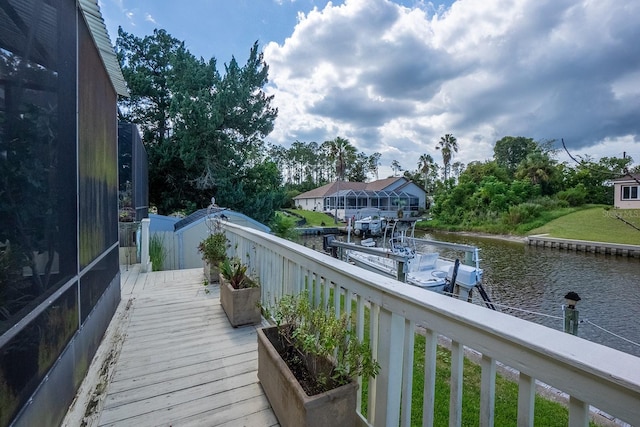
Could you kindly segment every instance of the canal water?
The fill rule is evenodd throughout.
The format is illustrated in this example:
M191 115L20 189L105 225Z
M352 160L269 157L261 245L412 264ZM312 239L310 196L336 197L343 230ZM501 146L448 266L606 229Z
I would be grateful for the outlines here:
M483 286L493 301L498 304L500 311L556 329L563 330L562 309L565 294L570 291L578 293L581 299L577 306L581 322L578 331L580 337L635 355L640 357L640 260L636 258L577 252L547 248L528 247L524 243L448 233L436 233L419 236L416 231L416 237L433 238L437 240L474 245L480 248L481 266L484 270ZM322 250L322 237L303 237L305 245ZM476 291L473 303L482 303Z

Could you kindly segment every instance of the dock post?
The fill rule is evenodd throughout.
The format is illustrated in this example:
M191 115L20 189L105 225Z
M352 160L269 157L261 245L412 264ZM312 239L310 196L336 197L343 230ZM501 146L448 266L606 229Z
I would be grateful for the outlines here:
M565 297L566 305L563 305L564 323L564 332L572 334L578 336L579 312L576 308L577 302L581 300L577 293L573 292L569 292Z

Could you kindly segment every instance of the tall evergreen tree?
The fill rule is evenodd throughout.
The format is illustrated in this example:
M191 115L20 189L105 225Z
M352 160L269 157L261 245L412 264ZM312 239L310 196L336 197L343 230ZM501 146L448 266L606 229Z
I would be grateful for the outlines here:
M268 67L259 51L257 41L251 48L249 58L244 66L240 66L234 58L225 66L225 73L221 76L217 69L215 57L209 60L197 59L184 47L184 43L170 36L163 30L155 30L153 35L141 39L119 29L117 50L132 96L121 105L125 119L141 125L149 157L150 202L156 205L162 214L177 210L193 210L206 205L213 194L220 204L244 212L257 219L268 220L277 206L273 203L281 197L269 193L281 191L277 186L266 187L246 180L257 180L273 183L272 169L264 163L265 151L263 140L271 132L278 110L270 106L274 96L267 96L263 89L268 81ZM255 209L256 204L264 207L259 213ZM260 179L261 172L269 176ZM243 191L255 187L255 191Z

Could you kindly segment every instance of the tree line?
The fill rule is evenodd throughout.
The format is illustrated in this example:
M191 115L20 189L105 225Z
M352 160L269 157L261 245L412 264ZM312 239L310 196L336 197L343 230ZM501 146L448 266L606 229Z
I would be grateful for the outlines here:
M378 179L381 154L376 152L370 155L359 151L346 139L339 137L322 143L294 141L289 148L278 145L271 146L269 150L269 156L278 166L279 170L283 171L283 178L285 186L303 192L336 180L356 182L363 182L369 179Z
M240 66L233 56L220 73L215 57L206 61L191 54L183 43L162 30L141 38L125 32L119 27L116 50L131 96L118 102L120 119L139 124L149 159L149 203L157 207L159 213L168 214L177 211L188 213L208 205L212 195L219 204L244 213L265 223L295 195L336 180L363 181L378 179L381 154L360 152L346 139L339 136L323 143L295 141L288 147L265 144L265 138L272 131L278 112L272 105L273 97L265 93L269 69L255 41L246 64ZM404 169L396 159L390 163L394 176L402 175L424 187L433 203L430 214L442 223L466 226L495 222L505 223L522 221L552 206L592 203L612 204L612 188L607 181L629 171L633 161L629 158L606 157L597 161L585 157L574 165L558 162L552 141L538 141L522 136L506 136L495 143L493 159L465 164L454 160L460 148L454 135L448 132L432 146L442 155L441 164L428 153L420 155L415 169Z

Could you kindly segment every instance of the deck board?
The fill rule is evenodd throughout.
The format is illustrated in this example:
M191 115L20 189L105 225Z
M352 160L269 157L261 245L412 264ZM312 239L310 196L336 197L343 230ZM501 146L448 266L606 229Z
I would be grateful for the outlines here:
M219 292L216 286L204 288L202 269L184 270L139 274L133 269L122 274L122 300L131 304L125 338L107 389L96 426L278 426L277 421L257 379L257 345L256 328L252 326L237 328L231 327L219 303Z

